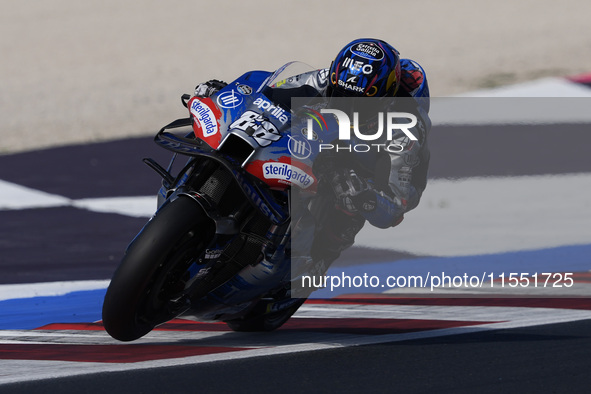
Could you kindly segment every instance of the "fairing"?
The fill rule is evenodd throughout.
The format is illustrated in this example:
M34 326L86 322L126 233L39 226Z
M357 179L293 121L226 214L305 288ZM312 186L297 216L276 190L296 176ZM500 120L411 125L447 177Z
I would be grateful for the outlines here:
M290 109L275 103L265 93L277 86L289 78L307 72L313 71L312 67L300 62L290 62L274 72L254 71L246 73L210 97L206 98L192 97L188 104L193 122L194 135L208 144L211 148L232 154L236 153L241 166L245 171L261 180L272 189L284 190L292 186L311 191L315 191L317 180L312 172L313 152L318 152L312 145L323 142L319 139L313 140L306 138L306 125L299 116L298 123L292 123L292 113Z

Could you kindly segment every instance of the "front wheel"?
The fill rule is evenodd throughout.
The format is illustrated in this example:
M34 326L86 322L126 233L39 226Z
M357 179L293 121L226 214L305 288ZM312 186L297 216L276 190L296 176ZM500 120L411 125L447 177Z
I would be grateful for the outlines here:
M164 205L146 225L129 246L121 262L112 279L105 296L102 313L104 328L113 338L123 341L131 341L139 338L151 331L154 327L175 317L180 313L178 302L182 297L188 275L187 270L205 249L215 230L214 225L197 202L185 196L180 197Z

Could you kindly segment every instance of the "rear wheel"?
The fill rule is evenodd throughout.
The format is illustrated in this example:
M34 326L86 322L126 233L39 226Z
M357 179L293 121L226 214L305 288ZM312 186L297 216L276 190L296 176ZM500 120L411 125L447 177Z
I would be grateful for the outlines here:
M130 245L112 279L105 296L102 313L104 328L113 338L123 341L130 341L140 338L149 332L156 326L175 317L183 311L183 295L188 277L188 269L203 252L214 232L214 224L206 215L200 205L189 197L179 195L177 199L162 207L152 219L142 230Z

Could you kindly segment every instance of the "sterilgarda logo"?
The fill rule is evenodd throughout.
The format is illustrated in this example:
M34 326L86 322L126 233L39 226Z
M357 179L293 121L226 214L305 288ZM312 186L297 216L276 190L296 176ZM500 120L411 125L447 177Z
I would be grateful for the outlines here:
M292 184L298 186L303 189L310 187L314 182L314 178L299 168L286 163L271 162L263 163L263 175L265 179L276 179L281 183Z
M215 135L218 131L218 125L214 114L210 108L206 104L199 100L200 99L195 98L191 104L190 110L194 117L197 121L202 130L204 137L209 137Z
M385 150L391 153L401 153L407 145L405 140L418 141L417 137L409 130L418 125L418 118L413 114L405 112L379 112L377 116L377 130L372 134L364 134L359 129L359 112L353 112L353 123L346 113L340 110L332 109L321 109L319 114L332 114L337 118L338 126L338 139L341 141L349 141L349 144L345 146L323 143L319 144L319 151L335 150L339 151L343 150L359 152L367 152L375 150L379 151ZM306 138L312 141L315 137L314 128L314 122L322 129L322 125L317 117L310 113L308 113ZM376 141L382 139L385 130L387 143L358 143L352 140L351 129L357 141ZM405 135L401 136L398 132L395 140L395 130L399 130Z

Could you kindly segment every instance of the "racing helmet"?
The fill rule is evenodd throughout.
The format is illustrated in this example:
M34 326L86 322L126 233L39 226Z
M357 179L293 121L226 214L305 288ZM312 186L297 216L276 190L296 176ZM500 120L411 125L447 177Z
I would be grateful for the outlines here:
M394 96L399 89L401 70L399 52L385 41L377 39L358 39L349 43L340 51L331 65L329 72L329 82L327 90L327 97L379 97Z

